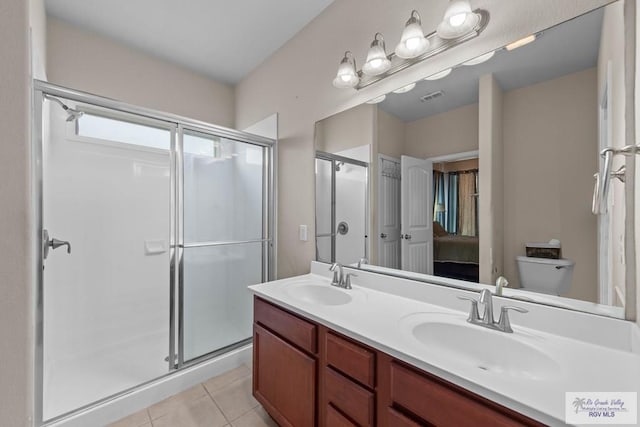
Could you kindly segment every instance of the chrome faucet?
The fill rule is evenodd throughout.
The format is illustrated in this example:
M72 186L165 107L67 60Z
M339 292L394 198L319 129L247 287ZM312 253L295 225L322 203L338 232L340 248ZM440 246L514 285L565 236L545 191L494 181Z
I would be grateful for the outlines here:
M343 266L338 262L336 262L331 265L332 266L328 269L333 272L333 279L331 285L341 287L343 282Z
M351 277L357 277L357 275L352 273L348 273L345 275L343 270L343 266L338 262L334 262L329 269L329 270L333 272L333 277L331 285L339 287L346 289L352 289L351 282Z
M359 267L360 269L363 264L369 264L369 262L367 258L363 257L358 261L357 265L358 269Z
M496 323L493 311L492 293L487 289L482 289L479 300L473 298L460 296L458 298L463 300L467 300L471 301L471 309L467 321L472 324L507 333L513 333L508 314L509 309L522 313L527 313L529 310L514 306L502 306L499 319ZM480 317L478 309L478 303L483 304L484 308L482 317Z

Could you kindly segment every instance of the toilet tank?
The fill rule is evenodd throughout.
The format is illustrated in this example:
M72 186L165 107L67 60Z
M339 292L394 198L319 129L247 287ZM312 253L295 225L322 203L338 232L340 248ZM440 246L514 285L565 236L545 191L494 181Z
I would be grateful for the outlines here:
M554 295L562 295L567 293L571 286L573 273L575 262L567 259L553 259L519 256L516 258L521 288L531 291Z

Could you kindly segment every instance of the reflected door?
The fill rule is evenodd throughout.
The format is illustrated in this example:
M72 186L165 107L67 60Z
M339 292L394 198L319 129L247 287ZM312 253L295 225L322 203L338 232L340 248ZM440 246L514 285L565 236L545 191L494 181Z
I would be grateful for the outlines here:
M401 156L401 214L402 222L401 251L402 269L418 273L433 274L433 230L432 191L433 169L432 162L407 156Z
M42 156L43 182L43 226L49 234L44 243L43 259L43 420L49 420L161 376L168 372L169 313L170 217L170 148L175 129L169 124L152 122L128 115L107 111L96 114L86 112L83 116L67 121L68 114L57 105L46 102L44 108Z
M400 257L401 253L400 240L401 231L400 218L401 207L400 204L400 184L401 180L399 160L381 155L379 155L379 169L378 185L379 189L378 200L378 211L379 215L378 220L379 227L378 238L378 265L385 267L396 269L400 269Z
M180 273L180 322L181 328L179 362L184 363L248 340L252 335L252 298L247 286L264 282L267 276L267 192L267 148L214 135L185 130L182 143L183 213L182 259Z

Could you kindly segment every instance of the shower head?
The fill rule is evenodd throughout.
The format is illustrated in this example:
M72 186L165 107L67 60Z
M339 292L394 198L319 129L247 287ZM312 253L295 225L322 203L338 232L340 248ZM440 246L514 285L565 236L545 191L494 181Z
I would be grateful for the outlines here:
M60 100L47 94L43 94L44 98L55 102L61 106L68 115L66 121L69 122L76 120L84 114L84 112L74 109L70 107L65 104Z
M345 165L344 164L344 162L338 162L335 167L335 171L338 172L341 170L341 166Z

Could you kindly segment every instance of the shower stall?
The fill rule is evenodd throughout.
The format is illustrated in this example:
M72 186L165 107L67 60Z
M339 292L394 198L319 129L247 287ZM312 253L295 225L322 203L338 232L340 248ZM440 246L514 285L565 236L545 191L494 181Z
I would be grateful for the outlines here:
M317 151L315 161L316 191L316 260L329 263L339 262L345 265L358 263L361 259L368 259L368 164L362 161L338 155Z
M252 299L247 286L274 278L274 140L138 107L35 81L33 158L36 228L42 255L37 267L36 348L36 422L43 425L59 421L161 379L165 379L251 343Z

